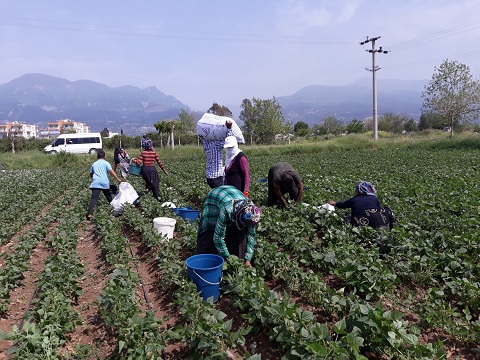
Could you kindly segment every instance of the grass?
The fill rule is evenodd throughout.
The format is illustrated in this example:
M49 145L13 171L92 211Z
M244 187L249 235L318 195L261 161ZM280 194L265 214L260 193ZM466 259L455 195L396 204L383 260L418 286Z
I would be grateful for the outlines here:
M372 149L422 148L443 149L480 149L480 135L468 134L457 134L452 138L448 137L448 133L431 131L393 137L389 134L380 132L378 141L373 140L371 133L355 134L327 139L321 137L305 139L301 138L291 142L291 144L281 143L273 145L253 145L241 144L240 147L246 155L255 157L276 155L283 156L299 156L322 152L343 151L352 151L364 149ZM66 154L47 155L40 151L26 151L15 153L0 153L0 164L4 170L32 169L36 168L43 169L62 167L66 168L73 167L82 167L89 168L97 156L85 154L80 155ZM205 161L205 155L202 147L194 145L181 145L174 149L166 148L156 149L163 162L171 159L188 161L192 160ZM140 153L140 148L127 150L131 157L138 157ZM107 155L106 159L113 164L113 149L105 149Z

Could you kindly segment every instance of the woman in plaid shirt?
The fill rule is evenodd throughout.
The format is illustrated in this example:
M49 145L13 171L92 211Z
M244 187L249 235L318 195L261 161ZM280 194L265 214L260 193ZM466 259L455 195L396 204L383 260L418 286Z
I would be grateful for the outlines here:
M260 210L252 201L248 200L242 192L232 186L227 185L223 185L210 190L206 198L203 207L199 223L197 234L197 253L204 253L217 254L225 258L234 255L245 260L246 266L251 266L251 262L254 250L256 231L256 227L260 219Z
M207 184L212 188L223 185L224 179L223 152L224 140L209 140L202 137L202 145L204 149L206 156L206 174ZM226 121L225 125L227 129L226 136L229 136L233 135L232 126L233 123L230 121Z

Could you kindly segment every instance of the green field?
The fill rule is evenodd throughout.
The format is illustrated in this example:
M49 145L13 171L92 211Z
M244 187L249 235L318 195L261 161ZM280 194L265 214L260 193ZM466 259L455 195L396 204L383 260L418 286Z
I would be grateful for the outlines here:
M196 226L182 220L148 195L142 196L138 207L128 206L121 217L113 217L105 199L101 197L92 223L84 221L89 196L89 167L95 156L48 156L38 153L0 154L4 170L0 174L1 199L0 227L0 292L1 328L9 342L1 340L0 349L20 359L87 359L108 358L227 359L227 351L236 359L476 359L480 354L480 240L480 139L474 136L455 139L386 139L376 142L363 137L264 147L241 146L249 160L252 178L250 197L262 210L252 270L231 257L224 266L222 295L217 303L201 301L186 274L185 259L195 253ZM258 180L266 177L269 167L277 161L288 161L298 170L307 189L303 201L311 205L324 205L329 199L342 200L351 196L358 179L370 181L375 185L381 204L392 207L398 223L391 233L378 233L368 228L352 228L343 221L346 211L332 213L293 203L288 209L266 208L267 186ZM205 157L201 148L191 146L157 150L170 175L161 175L161 200L199 209L209 189L204 178ZM163 215L177 219L174 239L166 241L153 230L152 219ZM139 191L144 190L141 178L130 176L129 181ZM379 243L393 248L389 254L379 254ZM258 345L251 355L253 341Z

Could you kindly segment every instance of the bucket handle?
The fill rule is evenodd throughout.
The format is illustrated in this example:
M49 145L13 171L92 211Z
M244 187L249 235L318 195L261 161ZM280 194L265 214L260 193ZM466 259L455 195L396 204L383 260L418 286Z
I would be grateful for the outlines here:
M206 280L202 277L193 269L192 270L195 274L196 275L202 280L206 283L210 285L218 285L222 282L223 278L223 276L218 283L213 283Z

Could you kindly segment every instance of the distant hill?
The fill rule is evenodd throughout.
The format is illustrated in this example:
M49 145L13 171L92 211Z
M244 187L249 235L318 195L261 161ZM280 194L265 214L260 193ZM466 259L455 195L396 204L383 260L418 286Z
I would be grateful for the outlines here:
M181 102L174 97L166 95L153 86L142 89L128 85L114 88L89 80L70 81L49 75L35 73L24 75L0 86L0 121L21 121L44 128L51 121L66 119L87 123L93 131L99 132L106 127L115 133L123 129L125 134L136 135L154 130L152 125L162 119L175 118L181 109L191 110L189 106ZM277 98L287 121L295 122L304 121L311 125L320 123L325 116L334 115L340 120L347 122L355 118L361 120L372 116L372 79L365 77L352 84L339 86L313 85L304 87L292 95ZM377 79L377 107L379 115L390 112L409 115L418 121L422 104L421 94L428 81L406 81ZM239 106L227 105L237 118L240 112Z
M48 122L67 118L76 121L84 122L91 126L92 131L101 131L106 127L114 131L118 131L122 128L126 134L138 134L142 132L142 128L147 127L149 132L153 129L152 124L157 122L163 118L172 118L176 117L180 109L190 109L187 105L183 104L174 97L166 95L153 86L142 89L130 85L114 88L89 80L70 81L57 77L41 74L26 74L0 86L0 120L20 121L46 128Z
M325 116L333 115L346 123L355 118L361 120L372 116L373 110L373 86L371 78L363 78L350 85L336 86L316 85L306 86L290 96L278 97L277 99L287 120L292 122L303 121L309 124L319 124ZM377 80L377 111L379 116L389 112L408 115L418 120L421 114L422 101L421 94L428 81Z

